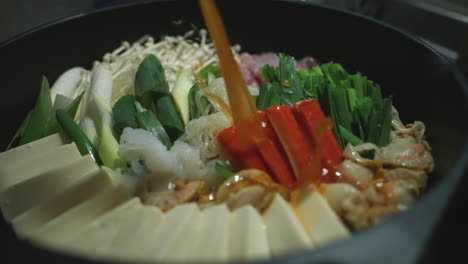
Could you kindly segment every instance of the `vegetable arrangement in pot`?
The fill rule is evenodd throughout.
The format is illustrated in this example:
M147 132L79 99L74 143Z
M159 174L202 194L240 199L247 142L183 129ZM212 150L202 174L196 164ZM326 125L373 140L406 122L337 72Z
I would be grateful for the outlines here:
M22 123L6 152L0 154L0 201L3 214L19 237L52 248L96 258L118 258L132 260L163 260L192 261L271 258L295 251L319 247L350 236L352 232L372 226L391 214L407 209L425 187L427 178L434 166L423 122L403 125L390 97L382 96L380 86L360 73L350 73L342 65L332 62L321 64L309 57L298 60L283 53L239 54L240 47L231 47L236 62L230 65L242 73L243 80L233 79L223 62L227 58L216 55L214 44L208 41L205 30L187 32L185 36L166 36L158 43L148 35L133 44L125 43L96 63L91 71L77 66L63 73L51 88L44 76L36 104ZM252 102L254 123L238 123L241 104L233 104L231 83L246 81L246 102Z

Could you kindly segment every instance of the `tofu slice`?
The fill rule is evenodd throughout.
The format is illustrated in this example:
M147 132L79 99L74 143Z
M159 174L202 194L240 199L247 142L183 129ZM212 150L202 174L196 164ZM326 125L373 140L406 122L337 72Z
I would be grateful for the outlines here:
M192 216L188 225L183 234L176 239L169 249L164 252L159 254L157 259L163 261L174 261L186 263L192 261L196 253L195 251L197 243L203 239L206 239L202 232L201 228L202 218L202 213L198 212Z
M159 208L152 206L143 206L142 211L138 214L141 216L136 224L136 229L134 234L128 237L118 238L115 240L115 244L111 248L113 252L112 257L117 257L115 258L134 261L142 258L141 254L145 248L149 246L154 236L165 222L167 217Z
M340 219L329 205L325 198L321 195L314 185L309 185L295 194L292 203L305 229L313 241L316 246L323 246L338 240L350 237L350 233L349 231Z
M137 196L121 204L115 208L107 212L94 220L89 224L76 236L69 239L67 238L63 243L65 249L70 250L75 253L80 253L94 257L99 257L105 255L109 250L113 241L122 227L129 223L133 224L130 220L134 220L136 211L143 206Z
M4 152L0 154L0 167L13 166L17 163L21 163L23 161L29 160L35 157L43 155L46 153L56 149L63 145L67 144L70 142L66 135L59 133L57 133L46 137L17 147Z
M171 247L176 246L178 241L185 239L186 232L191 224L192 219L196 218L200 211L196 203L187 203L178 206L168 211L164 223L158 228L156 233L153 236L147 247L142 254L143 259L150 260L159 260L163 259L163 256L166 256Z
M15 217L43 201L50 199L88 174L93 171L97 171L98 167L90 156L86 155L70 164L47 171L35 177L9 187L6 191L0 194L0 203L4 217L9 222Z
M111 244L106 253L110 258L115 254L119 255L120 251L127 246L132 243L139 243L137 236L141 234L138 232L145 224L154 226L158 226L162 221L163 217L163 213L159 208L152 206L140 206L130 215L124 220L117 233L117 234L111 242Z
M20 237L27 237L42 225L63 213L69 209L89 199L99 193L104 189L111 187L114 183L112 176L108 174L104 169L99 169L88 174L74 184L55 196L39 204L13 219L12 224L16 233Z
M288 202L286 202L280 194L275 194L275 196L268 208L264 211L263 217L266 227L266 231L271 254L274 256L279 256L288 253L313 248L313 244L306 231L296 216L294 211L290 206Z
M249 205L247 205L233 212L231 220L229 239L229 258L232 260L245 260L266 259L270 257L270 250L266 233L266 228L263 219L256 209Z
M129 198L126 190L123 185L108 187L100 193L71 209L42 226L36 231L29 238L42 244L55 246L58 245L69 237L73 237L82 231L83 227L107 211L115 207Z
M63 146L62 146L49 152L38 155L30 159L21 159L17 162L13 162L2 167L0 167L0 193L4 192L9 187L44 173L55 168L67 165L81 158L81 155L74 142Z
M215 262L227 261L229 256L229 230L231 214L225 203L210 207L202 211L201 226L201 239L196 242L196 246L194 250L195 253L193 257L193 261L217 261Z

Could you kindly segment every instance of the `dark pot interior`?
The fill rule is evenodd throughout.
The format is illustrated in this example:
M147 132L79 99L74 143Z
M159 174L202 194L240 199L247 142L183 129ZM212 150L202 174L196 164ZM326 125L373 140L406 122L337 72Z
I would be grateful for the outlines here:
M380 84L385 94L391 94L404 122L422 121L426 124L428 140L432 147L437 169L430 177L430 189L411 211L394 217L377 228L360 233L352 239L324 249L305 253L282 259L282 263L299 263L313 261L320 263L376 263L411 262L419 257L420 251L429 239L432 230L448 200L461 180L468 158L466 150L467 120L464 116L468 109L466 83L455 68L432 49L416 39L387 26L355 15L327 8L282 2L248 1L221 1L220 7L232 42L241 44L243 50L254 53L265 51L285 52L296 57L310 55L322 62L333 61L340 62L351 71L359 71ZM45 75L51 83L65 70L77 65L91 69L92 62L118 46L123 40L134 41L147 33L157 38L165 34L181 34L190 28L190 23L203 28L203 23L196 1L162 1L106 10L72 18L40 28L0 45L2 84L5 93L2 99L1 133L0 148L4 149L27 112L33 105L40 86L41 75ZM1 223L1 238L11 256L24 255L52 263L77 263L81 261L36 248L16 239L7 224ZM183 18L186 24L177 26L173 22Z

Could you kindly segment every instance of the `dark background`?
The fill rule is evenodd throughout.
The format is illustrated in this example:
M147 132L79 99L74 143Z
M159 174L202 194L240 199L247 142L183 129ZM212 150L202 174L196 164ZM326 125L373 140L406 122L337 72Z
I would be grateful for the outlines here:
M460 0L389 1L379 0L367 1L341 0L304 0L303 2L319 3L350 10L373 17L410 32L424 40L454 63L458 64L464 73L468 76L468 0ZM130 2L122 0L45 0L37 1L17 0L13 1L9 0L1 2L0 15L0 42L45 23L93 9L118 4ZM465 263L464 257L467 243L466 241L468 217L464 209L468 208L466 204L468 200L464 188L468 182L465 178L451 204L446 210L445 218L437 230L423 258L421 263ZM459 113L463 115L467 113Z
M468 74L468 0L462 0L332 0L295 0L302 2L316 3L349 10L373 17L410 32L426 41L441 53L451 60L459 64L466 74ZM3 0L0 9L0 42L42 24L85 11L118 4L142 1L140 0L81 0L77 1L69 0L43 0L39 1L27 0Z

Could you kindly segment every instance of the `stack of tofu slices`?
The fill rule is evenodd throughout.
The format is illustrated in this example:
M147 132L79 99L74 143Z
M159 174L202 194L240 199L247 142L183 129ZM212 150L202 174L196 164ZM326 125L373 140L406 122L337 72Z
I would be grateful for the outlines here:
M336 240L349 237L350 233L322 196L311 186L303 191L300 198L293 204L287 202L278 194L262 215L250 205L230 212L224 203L201 210L196 203L182 204L164 213L156 207L143 205L137 197L132 197L128 188L108 168L99 168L90 156L81 156L75 144L60 134L55 134L0 154L0 199L3 216L13 227L18 237L31 241L40 246L93 258L152 261L156 260L175 261L208 261L266 259L301 250L322 246Z

